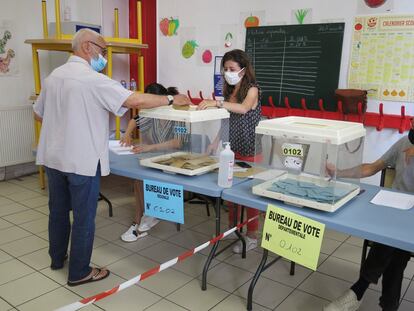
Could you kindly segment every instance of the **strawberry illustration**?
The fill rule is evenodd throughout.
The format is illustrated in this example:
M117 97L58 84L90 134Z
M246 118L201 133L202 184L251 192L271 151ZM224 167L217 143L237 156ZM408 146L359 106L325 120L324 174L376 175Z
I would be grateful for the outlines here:
M183 57L188 59L189 58L194 54L196 46L197 47L199 46L195 40L189 40L183 45L182 49L182 53Z
M169 30L169 22L168 18L164 18L160 21L159 25L161 33L165 36L168 36Z

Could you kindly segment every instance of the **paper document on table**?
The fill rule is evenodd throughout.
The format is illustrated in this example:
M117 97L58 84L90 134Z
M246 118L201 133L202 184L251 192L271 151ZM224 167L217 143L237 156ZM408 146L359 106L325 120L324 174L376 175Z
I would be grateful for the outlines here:
M397 208L398 209L407 210L413 207L414 205L414 195L390 191L382 190L380 190L376 195L370 202L377 205L381 205L389 207Z
M121 146L119 140L109 140L109 150L113 152L118 155L126 155L133 154L132 150L132 146L124 147L126 146Z

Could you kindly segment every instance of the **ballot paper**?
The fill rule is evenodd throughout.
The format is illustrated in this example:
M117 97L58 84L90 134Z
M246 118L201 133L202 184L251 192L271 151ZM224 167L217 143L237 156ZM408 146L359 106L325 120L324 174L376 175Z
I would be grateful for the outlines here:
M247 172L248 168L243 168L237 165L234 165L233 170L234 173L239 172Z
M120 145L120 141L118 140L109 140L109 150L118 155L126 155L133 154L132 149L134 147L130 146L128 147L122 146Z
M405 210L411 209L414 205L414 195L384 190L380 190L376 195L370 202L377 205L381 205L395 208Z

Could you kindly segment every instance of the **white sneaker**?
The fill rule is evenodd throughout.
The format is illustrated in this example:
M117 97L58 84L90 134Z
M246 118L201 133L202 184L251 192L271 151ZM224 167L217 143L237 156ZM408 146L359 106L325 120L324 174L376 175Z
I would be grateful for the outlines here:
M138 229L140 232L144 232L149 230L154 226L159 223L160 220L156 218L150 216L146 216L144 215L141 219L140 226L139 224Z
M356 311L358 310L360 306L362 301L358 301L357 298L356 294L350 289L349 289L341 296L333 301L329 304L323 308L323 311Z
M254 239L247 236L245 236L246 246L246 252L251 250L257 247L257 239ZM243 246L242 248L242 243L243 242L239 241L234 245L233 250L233 252L237 254L241 254L242 252Z
M125 233L121 235L121 239L125 242L134 242L143 237L147 235L149 233L143 232L144 233L139 233L137 229L137 224L133 223L130 227Z

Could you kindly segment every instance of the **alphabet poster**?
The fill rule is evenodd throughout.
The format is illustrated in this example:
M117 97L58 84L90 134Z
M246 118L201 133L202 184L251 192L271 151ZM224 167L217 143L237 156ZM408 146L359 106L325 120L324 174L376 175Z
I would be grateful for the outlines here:
M348 80L348 87L353 88L369 90L368 96L374 99L395 101L414 102L414 15L372 15L368 16L355 17L353 28L352 44Z

